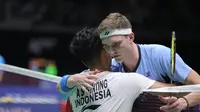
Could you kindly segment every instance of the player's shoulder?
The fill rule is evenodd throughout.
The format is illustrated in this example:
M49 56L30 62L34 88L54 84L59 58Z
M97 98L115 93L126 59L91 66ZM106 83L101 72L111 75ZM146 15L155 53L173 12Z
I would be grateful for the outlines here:
M117 76L118 82L122 85L127 85L138 86L138 84L140 81L144 82L142 81L147 81L147 77L144 76L138 73L132 72L130 73L124 73L118 74L118 78ZM116 83L116 80L115 81Z
M106 75L108 76L115 77L122 77L127 73L117 72L110 72Z
M132 72L128 72L130 73L124 73L125 77L127 75L128 76L135 77L136 81L137 79L137 77L144 77L146 76L139 74L141 73Z
M133 75L138 73L130 73L116 72L109 72L107 75L107 77L112 77L112 79L116 78L120 78L121 79L123 77L128 77L130 74Z
M106 79L106 81L107 79L109 83L116 82L120 83L126 76L125 77L125 73L117 72L103 72L105 73L100 73L99 75L99 79L97 81Z
M164 49L165 50L166 49L170 49L168 47L160 44L141 44L138 46L142 49L150 50L155 51L160 51Z
M139 45L141 52L145 52L147 55L156 56L161 56L166 54L170 54L167 52L170 52L170 48L166 46L158 44L141 44L143 45Z
M134 72L125 73L123 72L110 72L110 74L108 75L112 76L110 75L115 76L122 78L122 77L127 78L133 78L137 80L137 77L146 77L138 73Z

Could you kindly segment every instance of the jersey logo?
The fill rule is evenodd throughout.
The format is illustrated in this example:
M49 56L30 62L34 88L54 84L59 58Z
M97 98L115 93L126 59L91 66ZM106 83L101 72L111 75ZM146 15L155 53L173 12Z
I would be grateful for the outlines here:
M91 105L89 106L84 106L81 111L82 112L83 112L88 109L90 110L94 110L93 111L97 109L97 108L101 106L99 105Z
M146 71L146 76L149 77L150 77L151 73L148 71L147 73Z
M104 35L107 35L111 32L108 31L106 31Z

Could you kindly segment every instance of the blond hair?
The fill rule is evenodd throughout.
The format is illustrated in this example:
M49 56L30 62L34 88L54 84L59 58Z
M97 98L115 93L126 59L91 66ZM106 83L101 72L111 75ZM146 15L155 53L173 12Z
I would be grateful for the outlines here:
M106 30L114 29L127 28L132 28L131 24L127 18L128 17L126 17L123 15L119 13L110 13L100 24L98 28L98 29L100 33Z

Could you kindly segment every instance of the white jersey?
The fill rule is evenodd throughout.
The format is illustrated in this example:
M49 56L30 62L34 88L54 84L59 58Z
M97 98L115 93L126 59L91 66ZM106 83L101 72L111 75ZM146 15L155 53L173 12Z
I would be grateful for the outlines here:
M154 83L155 81L152 80L147 78L146 77L136 73L132 73L106 72L101 72L103 73L99 73L100 78L97 80L97 84L93 85L94 88L90 90L90 94L84 93L81 89L75 88L71 91L69 96L73 111L76 112L131 112L133 104L135 100L142 92L142 90L150 88Z

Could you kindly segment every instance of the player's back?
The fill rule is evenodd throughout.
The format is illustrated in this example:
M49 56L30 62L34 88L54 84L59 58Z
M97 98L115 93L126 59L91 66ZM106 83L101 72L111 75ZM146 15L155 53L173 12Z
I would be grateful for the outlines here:
M145 77L135 73L131 73L131 76L126 73L117 73L103 72L99 74L100 77L96 84L97 85L93 85L94 88L90 90L90 94L85 93L81 90L77 88L74 88L72 95L70 96L70 100L74 112L125 112L131 112L132 108L132 106L135 100L141 93L143 89L145 89L153 84L153 82L152 82L147 85L139 83L139 81L147 83L139 77Z

